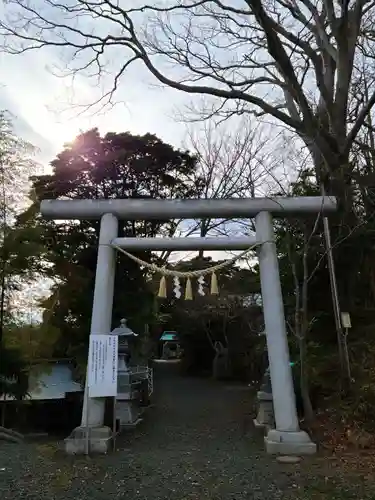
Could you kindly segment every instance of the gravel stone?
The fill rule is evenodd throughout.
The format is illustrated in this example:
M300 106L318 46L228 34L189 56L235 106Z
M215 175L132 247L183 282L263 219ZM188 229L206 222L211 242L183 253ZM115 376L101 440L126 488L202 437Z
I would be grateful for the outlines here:
M275 500L287 498L287 492L293 489L293 476L278 464L275 459L265 454L262 435L253 427L251 411L252 407L252 392L244 390L229 390L225 384L205 379L182 377L166 364L157 366L155 380L155 406L148 411L144 422L134 431L123 433L117 440L116 451L105 456L79 457L67 457L62 450L62 443L51 440L27 443L20 445L0 442L0 500L7 500L103 500L114 499L151 500Z

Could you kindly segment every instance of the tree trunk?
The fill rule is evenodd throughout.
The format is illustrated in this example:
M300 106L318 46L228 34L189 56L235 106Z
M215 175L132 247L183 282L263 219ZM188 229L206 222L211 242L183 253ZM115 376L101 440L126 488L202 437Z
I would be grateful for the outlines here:
M6 409L6 396L4 393L3 397L3 401L1 407L2 407L1 414L1 426L4 427L5 427L5 423Z
M202 238L206 236L207 235L209 222L207 219L203 219L201 220L200 233L200 237ZM202 249L200 249L198 254L198 258L201 259L203 259L204 255L204 250Z
M305 335L301 335L299 338L299 346L300 368L300 388L305 420L307 424L311 424L314 420L315 416L313 408L310 397L308 376L306 362L306 354L307 352Z
M3 342L4 323L5 309L5 296L6 276L6 272L5 268L6 264L5 259L5 255L4 258L2 265L1 276L0 285L1 289L0 296L0 355L2 354L1 353Z

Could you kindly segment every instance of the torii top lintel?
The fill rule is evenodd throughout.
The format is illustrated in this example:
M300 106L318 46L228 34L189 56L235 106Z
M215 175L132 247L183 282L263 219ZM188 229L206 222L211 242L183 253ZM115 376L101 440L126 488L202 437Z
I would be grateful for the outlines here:
M337 200L333 197L317 197L289 197L229 199L179 199L173 200L139 199L106 199L92 200L88 199L76 200L42 200L41 205L41 213L45 218L58 220L81 219L100 219L105 213L111 213L122 220L157 220L180 219L209 218L249 218L254 217L260 212L270 212L276 217L301 216L320 212L325 215L337 211Z

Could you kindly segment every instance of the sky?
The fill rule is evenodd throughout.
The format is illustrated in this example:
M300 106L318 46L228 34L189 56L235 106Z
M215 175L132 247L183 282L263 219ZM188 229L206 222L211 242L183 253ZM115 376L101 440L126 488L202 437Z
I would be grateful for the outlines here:
M54 68L58 63L48 50L18 55L0 54L0 109L6 109L14 115L17 134L40 149L38 156L48 172L48 164L61 149L64 143L72 139L81 131L97 126L102 133L110 131L129 131L135 134L154 133L164 140L176 146L180 146L186 133L186 125L176 122L176 108L180 109L189 102L189 98L171 89L163 89L150 79L144 70L133 68L128 72L116 97L118 105L93 116L91 112L82 113L82 109L70 108L70 102L91 102L98 96L98 92L93 86L93 82L80 76L75 80L73 94L71 78L61 78L53 75Z

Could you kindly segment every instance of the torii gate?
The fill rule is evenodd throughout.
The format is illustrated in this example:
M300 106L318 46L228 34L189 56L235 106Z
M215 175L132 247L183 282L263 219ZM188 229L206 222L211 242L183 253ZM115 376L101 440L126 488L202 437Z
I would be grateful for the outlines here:
M289 353L276 247L273 228L272 217L302 216L320 213L327 216L338 208L335 197L286 197L239 199L181 200L104 199L100 200L42 200L41 213L45 218L62 220L75 219L101 219L91 326L90 334L110 334L111 327L115 272L115 246L129 250L142 250L242 250L259 243L258 251L262 297L272 389L276 428L268 431L265 441L267 453L300 455L316 453L316 446L305 431L300 430L297 414L291 369L289 363ZM118 238L118 220L189 219L219 218L226 219L241 218L255 218L256 237L192 238ZM84 441L87 423L90 433L86 438L98 449L98 442L103 443L102 451L107 451L112 431L103 426L105 398L88 398L87 380L81 426L71 436Z

